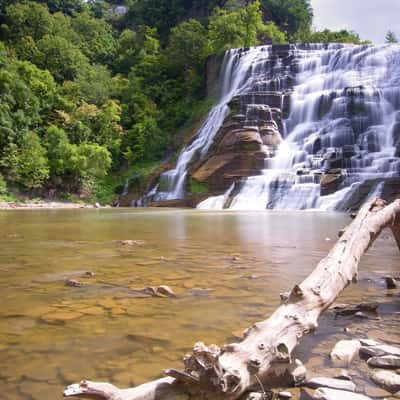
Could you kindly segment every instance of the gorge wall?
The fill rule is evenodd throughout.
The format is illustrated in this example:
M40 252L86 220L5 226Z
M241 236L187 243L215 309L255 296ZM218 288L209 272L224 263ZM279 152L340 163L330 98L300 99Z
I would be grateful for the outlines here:
M175 168L162 174L148 193L134 205L187 205L205 209L304 209L315 208L333 210L356 209L367 197L381 195L390 199L400 193L400 46L364 46L332 44L322 45L263 46L247 49L235 49L227 52L221 66L219 82L221 93L220 101L211 111L203 126L182 151Z

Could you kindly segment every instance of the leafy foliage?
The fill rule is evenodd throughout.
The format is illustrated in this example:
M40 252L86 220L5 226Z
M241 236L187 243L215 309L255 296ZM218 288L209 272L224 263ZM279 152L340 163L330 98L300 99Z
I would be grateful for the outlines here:
M312 11L309 0L125 0L126 12L116 12L119 1L93 0L0 0L0 196L7 192L7 185L29 193L42 195L53 189L59 194L72 193L81 196L109 197L112 191L110 180L122 171L133 171L139 165L154 165L168 153L175 153L181 144L181 130L188 130L188 124L208 110L213 102L205 97L207 59L233 47L247 47L262 43L284 43L288 40L361 42L354 32L311 31ZM102 191L100 187L103 182L107 188Z

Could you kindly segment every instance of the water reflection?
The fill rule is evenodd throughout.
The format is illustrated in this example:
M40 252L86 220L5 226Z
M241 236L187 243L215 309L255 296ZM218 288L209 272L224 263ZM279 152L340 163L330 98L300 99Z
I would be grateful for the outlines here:
M83 378L111 381L122 386L137 384L158 376L165 367L179 366L181 358L198 339L221 344L232 339L232 334L269 314L279 304L279 292L288 289L297 281L307 275L332 245L339 229L349 222L348 216L339 214L272 212L223 213L173 210L121 210L12 211L0 212L1 239L0 256L0 287L2 298L0 310L0 387L3 398L15 400L50 400L58 397L64 385ZM361 278L380 278L383 270L387 273L398 271L398 251L388 236L363 260ZM341 300L352 301L382 299L382 287L362 279L360 284L347 290ZM130 295L131 289L162 285L169 285L177 294L177 298L135 298ZM322 324L322 332L335 332L343 328L327 317ZM66 287L66 279L75 279L85 283L84 287ZM138 245L121 245L119 240L138 240ZM85 271L94 271L95 277L86 276Z

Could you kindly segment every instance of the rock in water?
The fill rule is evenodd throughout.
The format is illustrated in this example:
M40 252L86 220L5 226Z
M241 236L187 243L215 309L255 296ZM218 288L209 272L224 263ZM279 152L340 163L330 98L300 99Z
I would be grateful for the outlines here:
M285 392L279 392L278 394L278 398L282 400L284 400L291 399L292 397L292 393L287 391L283 391Z
M378 385L378 386L382 387L390 392L394 393L398 391L400 391L400 375L393 372L388 371L384 370L379 370L381 371L375 371L371 376L372 381Z
M393 277L387 276L388 277L384 277L387 289L395 289L397 286L395 279Z
M176 295L174 291L168 286L164 285L161 285L156 288L157 293L158 293L164 296L171 297L176 297Z
M318 377L309 380L304 384L305 386L316 389L322 387L331 388L333 389L349 391L354 392L356 388L355 384L353 382L346 380L330 378L322 377Z
M315 399L330 400L371 400L369 397L359 394L351 392L327 388L320 388L315 391L313 398Z
M353 360L357 355L361 346L360 342L357 340L340 340L334 347L330 354L330 357L334 366L337 367L347 367Z
M400 357L391 355L385 355L387 356L377 357L372 357L368 359L367 363L370 367L387 368L400 368Z

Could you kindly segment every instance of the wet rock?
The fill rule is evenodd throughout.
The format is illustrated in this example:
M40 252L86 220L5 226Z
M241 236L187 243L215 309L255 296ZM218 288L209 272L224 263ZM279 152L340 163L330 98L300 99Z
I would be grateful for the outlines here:
M385 282L387 289L395 289L397 288L397 284L395 279L393 277L387 276L388 277L384 277Z
M278 393L278 398L284 400L291 399L292 397L292 393L288 391L283 391Z
M366 313L359 311L355 313L354 316L361 319L368 319L369 317Z
M243 400L272 400L272 392L265 393L257 392L251 392L244 396Z
M319 388L314 392L313 399L330 400L371 400L370 398L361 394L359 394L347 391L339 390L328 388Z
M352 381L352 379L347 370L341 370L339 374L333 377L336 379L348 381Z
M400 368L400 357L391 355L385 355L387 356L376 357L372 357L368 359L367 363L370 367L385 368Z
M85 284L74 279L68 279L65 283L66 286L71 287L83 287Z
M376 346L364 346L360 347L359 351L360 355L361 355L368 358L371 357L379 357L389 355L400 357L400 348L394 346L386 345L380 345Z
M83 275L83 277L90 278L95 276L95 273L91 271L86 271Z
M346 380L331 378L321 377L318 377L311 379L304 383L305 386L316 389L320 387L325 387L334 389L350 391L354 392L356 388L355 384L353 382Z
M193 288L189 290L189 292L190 294L196 296L208 296L213 290L214 289L206 288Z
M346 316L349 315L353 315L357 313L358 312L376 312L377 308L379 307L379 303L373 302L365 302L356 305L342 304L335 304L332 308L336 315Z
M299 360L297 358L294 363L292 368L289 371L291 378L291 383L296 386L303 384L307 377L307 370L303 363Z
M337 367L346 367L350 365L353 360L357 355L361 346L360 342L357 340L340 340L334 347L330 354L330 357L334 366Z
M374 398L387 398L387 396L390 396L390 392L376 386L368 385L364 387L364 391L366 395L371 397Z
M394 393L400 391L400 375L396 373L389 371L383 370L379 370L381 371L375 371L371 376L371 380L376 384L392 393Z
M115 307L111 309L111 312L112 316L118 316L126 314L126 310L123 308L119 307Z
M375 340L371 339L359 339L360 342L362 346L377 346L381 344L381 343Z
M78 318L82 316L83 314L79 312L69 311L65 311L61 312L55 312L48 314L42 316L41 318L44 322L57 324L58 323L64 323L67 321L73 320Z
M161 285L157 287L156 292L164 296L171 297L176 297L176 295L174 291L168 286L164 285Z
M144 241L138 240L122 240L118 242L118 243L125 246L139 246L144 244Z
M94 307L90 307L79 309L79 311L85 314L93 316L100 316L104 314L104 310L103 309L99 307L93 306Z

